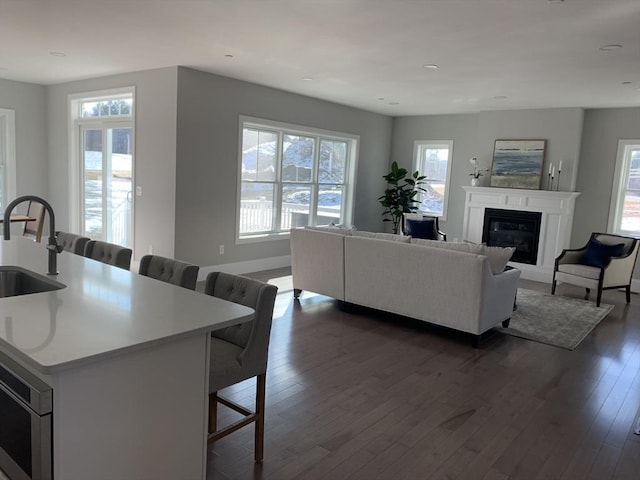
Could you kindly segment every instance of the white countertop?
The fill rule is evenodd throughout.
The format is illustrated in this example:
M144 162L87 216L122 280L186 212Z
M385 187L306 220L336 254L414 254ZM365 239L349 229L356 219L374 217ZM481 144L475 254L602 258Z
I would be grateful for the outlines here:
M67 252L58 254L58 276L48 277L67 286L61 290L20 296L0 298L0 349L7 351L42 373L47 374L146 347L157 343L214 330L246 321L253 313L252 309L226 301L149 278ZM44 245L19 237L6 241L0 235L0 266L18 266L46 276L48 253Z

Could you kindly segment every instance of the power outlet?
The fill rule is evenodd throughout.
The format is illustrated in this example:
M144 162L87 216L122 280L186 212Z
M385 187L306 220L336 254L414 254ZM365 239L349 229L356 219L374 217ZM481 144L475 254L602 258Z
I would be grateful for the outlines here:
M222 255L224 254L224 247L225 249L224 245L220 245L219 248L219 254Z

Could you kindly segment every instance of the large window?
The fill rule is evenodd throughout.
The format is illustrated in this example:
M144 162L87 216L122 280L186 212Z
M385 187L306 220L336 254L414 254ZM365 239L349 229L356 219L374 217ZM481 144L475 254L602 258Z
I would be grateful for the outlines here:
M134 140L133 136L134 96L133 87L72 97L70 106L72 121L74 164L73 190L77 196L76 211L77 231L91 238L129 247L133 245L132 194L134 163Z
M424 188L427 192L421 192L419 197L420 203L418 207L419 211L440 217L442 220L446 220L449 187L451 164L453 149L453 141L415 141L414 146L414 171L418 170L421 175L426 176Z
M615 233L626 235L640 236L640 140L620 140L619 142L612 194L609 222L609 230Z
M294 227L309 225L323 225L333 223L351 223L353 204L353 184L358 142L358 138L349 135L268 121L241 117L240 122L241 139L239 183L238 224L237 237L240 241L274 237L278 238Z

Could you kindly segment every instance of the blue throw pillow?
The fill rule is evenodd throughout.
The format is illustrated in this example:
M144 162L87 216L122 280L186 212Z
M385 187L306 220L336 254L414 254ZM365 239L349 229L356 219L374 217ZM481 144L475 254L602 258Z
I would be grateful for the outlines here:
M621 256L624 252L625 244L622 243L618 244L606 244L594 239L593 239L588 243L586 251L581 261L582 264L595 267L602 268L607 265L611 257L616 257Z
M433 240L437 240L437 238L434 225L435 219L417 220L412 220L408 219L406 222L407 226L407 230L406 234L414 238L428 239Z

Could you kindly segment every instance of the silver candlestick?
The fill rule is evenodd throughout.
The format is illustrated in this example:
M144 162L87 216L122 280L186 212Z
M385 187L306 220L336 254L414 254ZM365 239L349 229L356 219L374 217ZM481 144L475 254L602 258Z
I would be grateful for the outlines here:
M558 170L557 180L556 191L560 190L559 189L560 179L561 170Z

